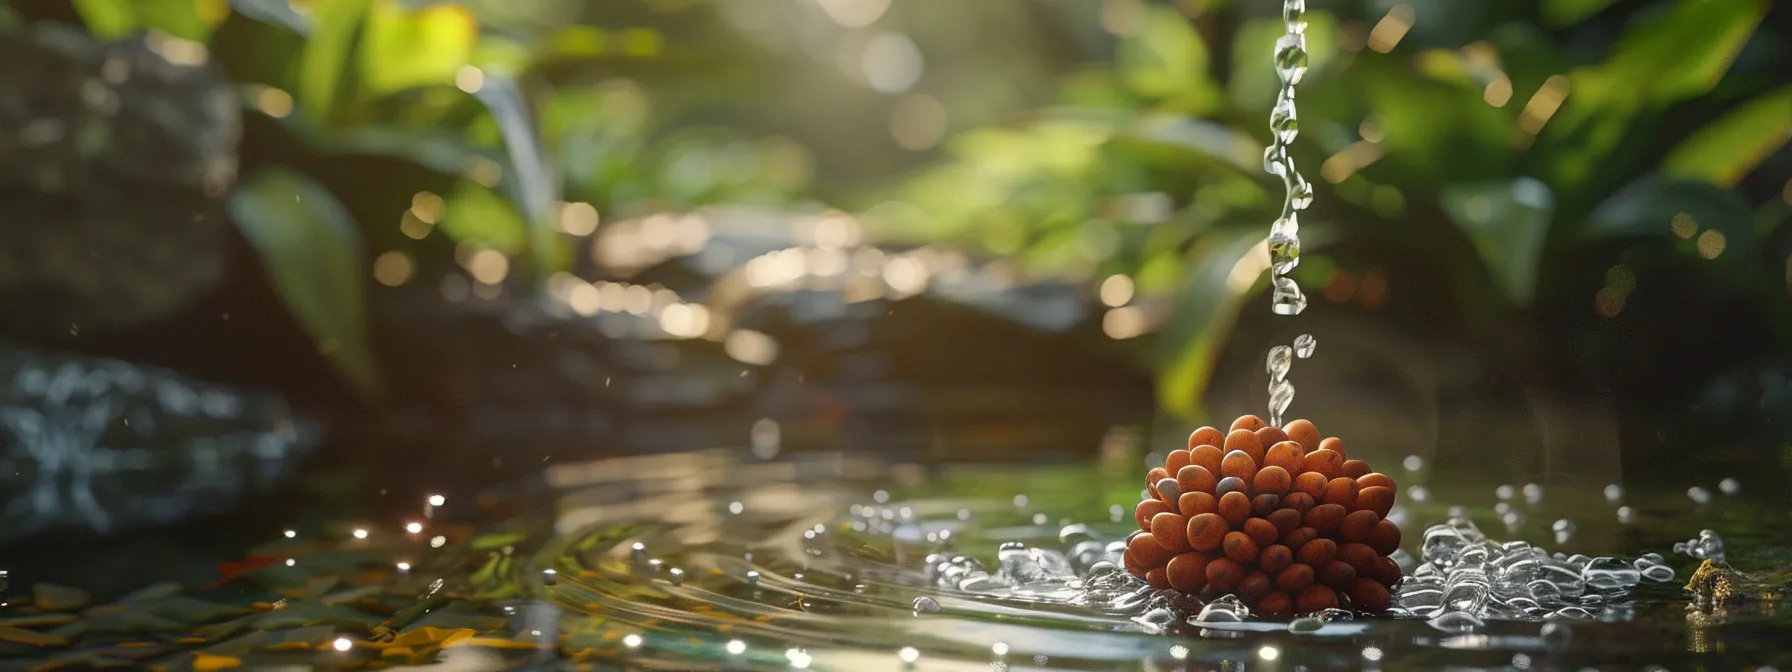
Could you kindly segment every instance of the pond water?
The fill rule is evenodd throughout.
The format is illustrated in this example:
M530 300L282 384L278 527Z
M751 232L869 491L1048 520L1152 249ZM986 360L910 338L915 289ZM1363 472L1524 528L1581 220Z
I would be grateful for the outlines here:
M1403 522L1407 561L1424 556L1424 527L1463 513L1496 540L1525 540L1548 552L1634 557L1657 552L1674 574L1582 602L1586 613L1543 620L1516 612L1477 621L1428 618L1405 590L1394 615L1279 621L1197 617L1198 604L1158 598L1121 573L1090 572L1105 546L1131 532L1146 449L1117 428L1093 461L1052 464L899 463L842 453L757 454L742 448L556 464L517 484L418 500L389 523L326 522L291 530L251 519L215 547L239 555L207 580L133 585L132 542L110 542L123 557L52 550L13 562L0 619L0 670L159 664L169 669L342 669L831 669L1000 670L1049 669L1640 669L1734 669L1792 663L1792 614L1776 599L1792 554L1782 543L1791 521L1775 495L1712 485L1703 505L1684 492L1514 485L1492 490L1431 481L1419 458L1389 469L1407 490L1392 518ZM1728 601L1702 604L1683 588L1700 561L1674 547L1710 527L1736 570ZM72 576L80 590L36 582Z

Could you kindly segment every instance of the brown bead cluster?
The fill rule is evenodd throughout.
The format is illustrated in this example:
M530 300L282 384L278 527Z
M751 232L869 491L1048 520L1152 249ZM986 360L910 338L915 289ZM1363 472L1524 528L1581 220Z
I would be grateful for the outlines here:
M1123 558L1126 570L1159 588L1170 588L1208 600L1234 593L1259 615L1274 618L1338 607L1346 596L1350 606L1365 612L1382 612L1390 605L1390 589L1401 577L1399 566L1388 557L1400 544L1401 530L1385 519L1395 500L1395 482L1360 460L1349 459L1342 439L1323 437L1312 422L1300 418L1278 429L1249 414L1234 421L1228 434L1205 426L1190 435L1187 449L1170 452L1164 467L1151 469L1145 481L1152 497L1139 503L1134 514L1141 531L1130 538Z

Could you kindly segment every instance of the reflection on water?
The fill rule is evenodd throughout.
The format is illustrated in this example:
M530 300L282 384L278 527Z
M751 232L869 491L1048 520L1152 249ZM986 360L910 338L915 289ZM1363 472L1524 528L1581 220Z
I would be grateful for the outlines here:
M1683 495L1622 494L1643 512L1637 523L1606 535L1576 535L1556 554L1547 524L1513 529L1514 542L1489 542L1469 520L1499 521L1484 505L1421 535L1419 526L1451 516L1441 501L1408 502L1408 565L1396 618L1366 618L1337 611L1287 622L1254 621L1241 605L1153 592L1113 566L1116 545L1135 524L1116 506L1139 494L1129 466L1143 456L1116 450L1105 462L1052 467L960 467L893 464L837 453L790 455L767 461L742 448L553 465L531 483L472 496L431 494L400 522L264 532L271 541L223 568L217 586L152 586L95 608L93 596L20 577L0 613L0 669L156 662L176 668L222 669L239 665L391 666L436 669L577 668L586 662L637 669L1238 669L1576 666L1598 661L1658 662L1677 670L1692 662L1722 668L1767 661L1787 632L1782 608L1753 589L1780 579L1784 560L1767 540L1784 537L1784 518L1729 498L1691 517ZM1695 604L1669 578L1690 573L1693 555L1642 555L1690 535L1683 527L1749 528L1724 548L1729 560L1764 570L1737 581L1728 602ZM1582 529L1618 528L1601 493L1554 488L1533 502L1516 496L1509 505L1536 520L1580 520ZM1490 497L1432 482L1436 500L1476 503ZM1675 549L1711 558L1723 530ZM1642 558L1622 563L1600 553Z

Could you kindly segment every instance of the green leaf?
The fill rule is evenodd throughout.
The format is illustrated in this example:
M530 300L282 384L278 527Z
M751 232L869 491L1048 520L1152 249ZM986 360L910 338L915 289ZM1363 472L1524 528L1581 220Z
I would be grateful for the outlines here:
M417 87L452 83L458 70L469 63L478 28L471 11L459 5L440 4L413 11L401 6L397 0L372 0L359 52L362 81L368 90L376 95Z
M1735 191L1704 182L1695 182L1667 179L1657 174L1635 181L1619 190L1599 205L1589 216L1590 224L1582 239L1589 241L1628 237L1666 237L1672 234L1676 216L1685 215L1698 230L1715 228L1724 233L1733 248L1739 241L1753 246L1755 237L1749 233L1749 212L1747 202Z
M1119 47L1119 68L1124 82L1138 94L1151 98L1175 100L1198 112L1211 107L1216 97L1215 86L1207 74L1209 55L1206 44L1182 15L1173 8L1155 5L1148 8L1136 33L1124 38Z
M1534 178L1520 178L1513 181L1496 181L1446 187L1441 194L1443 207L1457 227L1470 239L1496 283L1515 304L1526 305L1534 297L1540 261L1550 221L1554 211L1554 197L1548 187Z
M330 118L337 94L343 83L345 69L356 34L369 7L370 0L316 0L312 9L313 22L307 41L299 59L299 81L296 90L299 104L309 116L321 123Z
M1265 227L1236 227L1211 234L1196 243L1189 256L1191 270L1180 293L1176 309L1162 331L1163 345L1171 349L1157 381L1157 397L1166 410L1190 419L1205 417L1203 398L1214 367L1214 362L1247 296L1269 266Z
M75 8L92 34L103 41L123 38L141 29L153 29L180 38L202 42L208 39L213 29L229 16L230 8L227 0L74 0Z
M227 201L232 219L259 254L273 284L301 324L333 365L351 382L369 394L379 388L379 375L368 341L364 303L361 240L350 214L325 188L297 172L276 168L266 170L237 185Z
M1553 27L1562 27L1577 23L1590 17L1616 2L1618 0L1544 0L1541 9L1542 17L1545 23Z
M1671 177L1711 182L1723 186L1733 186L1764 159L1792 140L1792 85L1761 95L1743 104L1717 120L1701 128L1675 148L1664 161L1664 172Z
M440 228L456 241L482 243L508 255L517 254L527 248L529 229L523 216L512 203L497 191L469 181L463 181L446 200Z

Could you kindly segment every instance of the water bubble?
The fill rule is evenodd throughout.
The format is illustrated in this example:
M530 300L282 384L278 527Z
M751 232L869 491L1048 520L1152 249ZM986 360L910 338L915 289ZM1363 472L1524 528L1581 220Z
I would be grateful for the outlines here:
M1236 595L1225 595L1205 605L1202 609L1190 622L1195 623L1238 622L1250 618L1250 611Z
M913 615L918 617L924 614L928 614L937 613L941 610L941 606L935 598L928 596L919 596L913 602Z
M1582 577L1588 587L1600 590L1626 590L1640 582L1640 574L1632 564L1613 557L1593 558L1582 572Z
M1407 471L1412 472L1420 471L1423 467L1424 459L1417 455L1410 455L1403 459L1402 464L1403 468Z
M1642 578L1649 581L1659 583L1664 583L1673 581L1675 577L1675 572L1671 567L1664 565L1653 565L1642 569L1640 573Z
M1627 524L1634 522L1635 518L1635 512L1633 508L1629 506L1622 506L1617 509L1617 517L1620 523Z
M1485 622L1481 619L1470 613L1463 611L1448 611L1429 620L1427 624L1438 630L1451 633L1468 633L1485 626Z
M1687 490L1688 497L1698 504L1707 504L1711 499L1711 495L1709 491L1702 487L1698 486L1693 486Z
M1286 626L1286 630L1291 633L1298 634L1306 634L1316 632L1323 628L1326 622L1322 617L1308 615L1300 617L1293 620Z
M1734 497L1740 493L1741 486L1739 481L1734 478L1724 478L1719 483L1719 489L1724 495Z
M1512 485L1500 485L1495 490L1496 497L1500 500L1504 501L1513 499L1517 495L1517 491Z
M1526 502L1530 504L1536 504L1540 502L1544 493L1542 486L1534 483L1530 483L1523 486L1522 491Z
M1621 485L1615 484L1610 484L1604 487L1603 492L1605 499L1609 502L1615 503L1621 501L1624 493Z
M1578 528L1571 520L1565 519L1559 519L1553 523L1552 528L1555 534L1556 543L1567 543L1572 537Z

